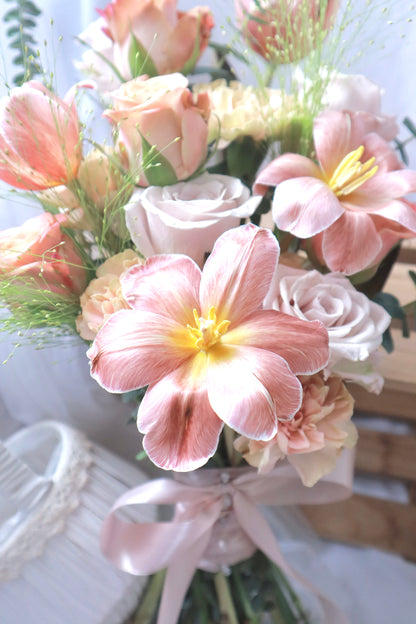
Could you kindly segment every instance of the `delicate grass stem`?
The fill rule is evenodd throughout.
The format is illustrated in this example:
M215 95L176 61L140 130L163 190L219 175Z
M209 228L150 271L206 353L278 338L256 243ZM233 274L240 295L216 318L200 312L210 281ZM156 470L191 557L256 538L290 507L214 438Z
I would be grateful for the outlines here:
M217 572L214 577L214 581L216 590L221 613L223 615L227 618L227 624L239 624L237 615L233 601L228 581L224 574L221 572Z
M196 607L198 612L199 624L210 624L209 611L205 593L198 571L197 571L194 576L192 583L192 592L195 602Z
M148 584L143 598L134 618L134 624L151 624L157 610L163 586L166 573L166 570L161 570L153 575Z

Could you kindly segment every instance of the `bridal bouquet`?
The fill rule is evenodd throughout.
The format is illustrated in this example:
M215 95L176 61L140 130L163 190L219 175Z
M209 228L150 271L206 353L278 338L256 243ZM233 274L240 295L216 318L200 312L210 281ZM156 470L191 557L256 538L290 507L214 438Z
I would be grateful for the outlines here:
M159 468L174 472L174 479L160 478L125 494L114 506L103 529L102 549L117 565L134 574L150 574L167 568L158 622L257 622L266 611L273 622L309 621L283 574L296 576L282 558L276 539L257 505L329 502L350 493L351 449L357 440L349 382L354 381L379 394L384 383L377 367L393 316L405 317L396 299L381 291L402 240L416 237L416 207L407 196L416 191L416 172L407 169L394 142L399 130L395 118L381 112L381 89L364 76L339 73L337 63L344 53L344 29L355 22L351 7L334 0L235 0L235 24L227 46L213 42L214 13L209 7L177 8L175 0L112 0L78 39L86 49L78 66L84 78L63 97L43 80L32 78L15 88L0 102L0 179L39 203L39 214L17 227L0 232L0 294L4 309L3 330L20 332L20 340L46 342L72 332L84 339L93 377L106 390L138 402L137 421L145 455ZM138 504L176 505L172 522L136 525L120 518L117 511ZM80 98L99 97L112 134L111 141L99 142L78 112ZM137 622L153 622L163 581L157 572L138 612ZM328 622L344 622L342 613L316 590Z

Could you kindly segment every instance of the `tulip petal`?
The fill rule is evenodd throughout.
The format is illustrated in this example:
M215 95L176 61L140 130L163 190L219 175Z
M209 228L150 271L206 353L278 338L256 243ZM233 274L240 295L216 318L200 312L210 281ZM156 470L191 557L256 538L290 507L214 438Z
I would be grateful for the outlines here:
M359 146L352 143L352 124L351 115L343 111L328 111L318 116L314 122L314 132L313 130L315 148L318 160L327 177L330 178L339 164L347 154Z
M338 271L347 275L351 275L360 271L364 268L372 266L378 253L382 247L382 241L370 216L365 213L346 211L342 217L323 233L322 244L322 252L327 266L333 271Z
M252 439L269 440L277 433L277 419L289 419L300 409L302 395L301 383L290 370L286 362L279 356L266 350L249 347L233 347L217 345L208 352L207 386L209 401L216 414L228 425L237 432Z
M261 171L257 178L253 187L253 193L263 195L266 193L268 187L276 187L282 182L289 179L300 177L310 177L322 179L322 173L318 166L310 159L302 155L287 153L273 160L265 169Z
M146 311L128 310L121 310L111 316L98 334L87 354L91 361L91 374L103 388L111 392L127 392L154 383L177 368L185 361L194 355L195 351L186 328L166 317Z
M145 434L143 445L150 459L159 467L167 470L186 471L194 470L202 466L215 453L223 424L211 408L208 400L205 382L205 366L200 361L201 369L197 375L200 383L195 383L195 367L186 365L175 371L148 389L139 409L138 416L138 426L140 431ZM201 355L204 359L206 365L206 357Z
M245 345L272 352L283 358L294 374L312 374L319 371L327 364L329 355L328 342L328 332L322 323L318 321L305 321L274 310L263 310L252 314L249 319L234 329L228 331L222 339L223 343L227 345Z
M217 310L217 318L219 322L225 319L237 323L255 310L261 307L263 300L267 294L277 263L279 255L279 247L276 239L269 230L255 227L251 223L225 232L217 241L211 254L205 264L201 280L200 295L202 315L206 317L211 306L215 306Z
M287 231L300 238L308 238L326 229L343 214L344 209L336 196L327 184L315 178L302 177L285 181L278 186L275 191L272 208L273 219L279 229Z
M193 309L199 309L198 298L198 293L201 275L200 269L189 257L179 255L162 255L150 257L144 265L134 265L121 280L123 293L126 300L133 309L152 312L174 319L181 325L194 324Z

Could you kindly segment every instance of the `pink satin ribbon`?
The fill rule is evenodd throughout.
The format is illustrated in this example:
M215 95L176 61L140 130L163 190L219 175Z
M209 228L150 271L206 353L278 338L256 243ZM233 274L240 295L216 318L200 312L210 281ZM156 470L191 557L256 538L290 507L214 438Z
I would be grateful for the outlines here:
M333 472L319 481L313 488L304 487L291 464L283 463L264 476L249 468L207 469L176 475L178 480L156 479L129 491L117 500L102 527L101 548L107 558L124 571L137 575L148 575L167 567L165 583L158 615L158 624L176 624L185 595L197 568L210 569L233 564L250 556L250 545L261 550L287 575L297 580L320 600L327 624L349 624L345 614L316 588L288 565L282 554L274 534L256 505L289 505L320 504L340 501L350 496L352 491L353 453L344 450ZM123 520L117 516L116 512L134 505L176 505L173 520L166 522L136 523ZM221 532L221 524L226 525L231 514L245 538L240 558L235 551L228 552L226 538L219 542L225 551L214 561L210 561L210 550Z

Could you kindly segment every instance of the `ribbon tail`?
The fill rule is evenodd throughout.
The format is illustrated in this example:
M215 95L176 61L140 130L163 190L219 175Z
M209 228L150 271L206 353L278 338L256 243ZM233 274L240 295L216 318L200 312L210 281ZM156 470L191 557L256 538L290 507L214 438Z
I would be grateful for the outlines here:
M182 551L168 566L158 615L157 624L174 624L178 621L185 597L199 562L203 555L208 545L211 535L211 531L207 531L198 541L193 544L191 548Z
M289 576L293 578L310 591L319 599L326 619L327 624L350 624L343 611L334 603L326 597L312 584L289 565L284 558L273 532L264 517L255 505L241 493L236 492L234 496L234 509L241 526L257 547Z

